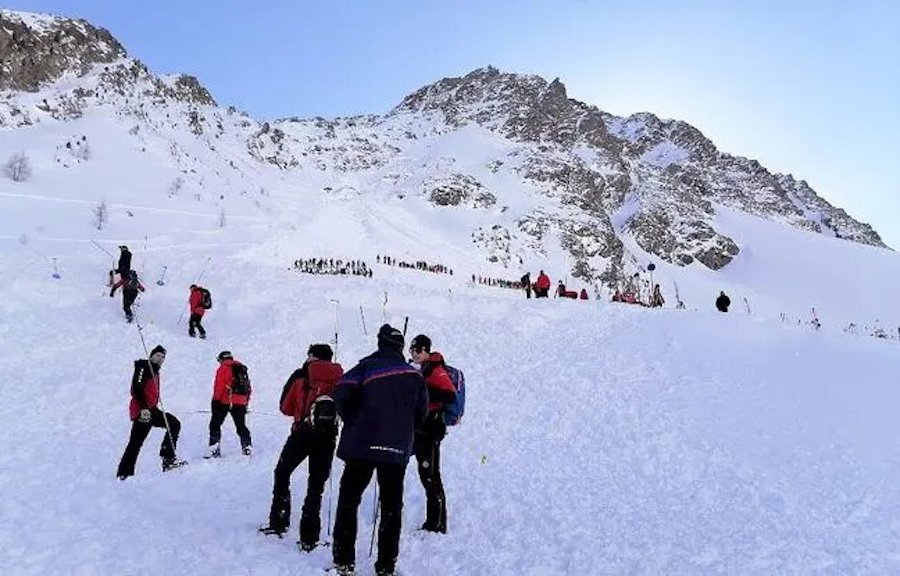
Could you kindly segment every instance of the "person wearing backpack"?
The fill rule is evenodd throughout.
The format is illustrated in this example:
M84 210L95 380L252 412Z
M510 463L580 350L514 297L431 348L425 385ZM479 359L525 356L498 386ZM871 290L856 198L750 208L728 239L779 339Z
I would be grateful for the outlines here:
M418 474L426 495L426 518L420 529L432 532L447 533L447 519L446 500L440 472L440 445L446 434L446 424L444 418L444 407L456 401L456 389L445 367L443 356L438 352L431 350L432 341L428 336L421 334L412 339L409 351L413 362L419 365L427 387L428 395L428 413L421 425L416 428L414 439L414 452L418 465Z
M204 288L193 284L190 287L189 308L190 312L189 323L189 337L196 337L195 330L198 332L201 339L206 339L206 332L201 323L204 314L207 308L204 307Z
M318 543L321 529L320 510L324 486L330 475L337 437L336 411L332 395L335 387L343 375L343 370L339 363L332 362L333 352L329 344L313 344L308 349L307 358L302 367L293 372L283 388L280 404L280 411L293 419L290 435L285 443L274 471L273 493L268 525L260 528L260 532L281 536L289 528L291 512L290 478L296 468L309 456L307 489L300 522L300 546L305 551L311 551Z
M137 297L139 291L144 293L145 289L140 282L136 271L131 270L112 286L109 296L112 298L119 287L123 287L123 298L122 302L125 315L128 323L133 322L133 314L131 307Z
M132 254L126 245L119 246L120 252L120 256L118 260L116 272L120 275L120 278L126 278L131 270Z
M385 323L378 331L378 350L363 359L343 377L336 387L334 397L338 411L344 423L341 433L337 455L345 464L340 484L332 551L335 572L341 576L354 573L358 509L363 494L373 475L377 473L381 516L375 572L377 576L393 576L399 551L405 470L412 452L414 430L424 419L427 407L427 391L420 372L406 363L404 356L404 334L396 328Z
M250 455L252 451L251 433L246 425L246 416L251 394L251 386L246 366L234 359L232 353L226 350L219 353L217 359L219 366L216 372L211 403L211 416L209 424L209 453L208 458L217 458L221 456L221 427L230 412L237 432L239 436L243 455Z
M171 414L165 413L157 407L160 396L160 370L165 359L166 351L160 344L152 349L148 359L135 360L131 388L131 398L129 406L129 412L132 424L129 440L118 467L117 476L119 480L124 480L134 475L137 458L144 442L153 427L165 428L166 432L159 451L164 472L187 463L176 458L175 450L181 425L179 420Z

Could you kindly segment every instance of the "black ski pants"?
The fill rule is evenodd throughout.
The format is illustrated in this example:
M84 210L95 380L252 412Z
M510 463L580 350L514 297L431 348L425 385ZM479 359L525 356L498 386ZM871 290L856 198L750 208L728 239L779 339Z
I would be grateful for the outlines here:
M180 422L173 414L165 413L156 408L151 408L151 422L143 423L137 419L133 420L129 440L118 467L117 476L133 476L137 458L144 442L152 428L156 427L166 429L166 419L171 433L171 440L167 431L161 444L159 454L163 459L174 458L178 438L181 426Z
M426 494L426 519L421 528L428 531L446 533L447 529L447 519L446 500L440 470L440 446L443 436L416 431L414 439L414 452L418 465L418 475Z
M194 337L195 333L195 328L201 336L205 336L206 332L201 323L202 319L202 315L193 313L190 314L189 321L189 335Z
M378 551L375 566L376 570L393 571L399 552L399 545L403 492L403 486L406 464L377 464L373 462L358 460L346 460L341 482L334 529L333 552L334 564L355 565L355 544L357 532L357 512L363 494L371 479L373 472L377 471L381 517L378 529Z
M130 320L133 318L133 313L131 307L135 301L138 295L138 290L133 288L123 287L123 310L127 318Z
M247 405L232 405L226 404L213 400L211 403L211 416L209 424L209 445L211 446L220 442L221 438L221 428L224 421L229 413L231 414L242 448L252 445L251 434L246 424Z
M316 429L306 422L296 426L285 443L274 471L273 496L269 519L269 527L286 530L290 524L291 506L290 480L293 472L308 456L309 460L307 488L303 506L300 524L300 539L302 543L315 544L319 539L321 528L320 514L322 497L325 485L330 475L337 437L337 427L333 426Z

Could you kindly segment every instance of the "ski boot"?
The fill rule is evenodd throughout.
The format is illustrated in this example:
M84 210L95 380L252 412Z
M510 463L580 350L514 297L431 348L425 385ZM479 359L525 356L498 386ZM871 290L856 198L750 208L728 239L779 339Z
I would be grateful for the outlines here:
M186 465L187 461L178 459L175 457L170 458L162 458L162 471L165 472Z
M355 566L352 564L334 564L333 571L339 576L355 576Z
M209 446L209 454L205 456L206 459L215 458L220 458L221 456L220 444L218 443Z
M248 456L252 455L252 447L251 445L247 445L242 448L242 454Z
M316 542L305 542L301 541L297 543L299 549L303 552L310 552L316 548L317 544Z
M258 528L258 532L267 535L274 535L282 538L289 528L285 526L277 526L270 523L269 525L261 526Z

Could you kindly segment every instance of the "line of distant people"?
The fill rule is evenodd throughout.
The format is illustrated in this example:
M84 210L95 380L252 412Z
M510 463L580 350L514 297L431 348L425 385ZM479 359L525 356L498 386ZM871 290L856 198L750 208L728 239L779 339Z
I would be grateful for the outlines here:
M453 275L453 270L447 266L439 263L433 264L423 260L418 260L414 262L403 261L387 255L376 255L376 262L382 264L389 266L394 266L402 268L412 269L434 273L446 274Z
M342 275L352 275L368 277L372 277L373 273L371 268L362 260L351 260L345 261L341 259L310 258L308 259L298 259L294 261L294 268L302 273L317 274Z
M479 275L472 274L471 277L472 283L487 286L514 289L521 289L521 283L517 281L512 281L504 279L488 277Z

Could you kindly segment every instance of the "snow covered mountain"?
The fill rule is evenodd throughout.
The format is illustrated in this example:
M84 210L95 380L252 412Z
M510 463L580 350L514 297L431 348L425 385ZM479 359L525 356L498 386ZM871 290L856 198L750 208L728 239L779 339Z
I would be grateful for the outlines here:
M900 260L873 232L825 203L803 184L723 154L686 125L639 115L621 120L565 98L562 84L485 69L421 89L384 116L259 122L232 108L223 108L190 76L158 77L126 54L109 34L82 22L0 10L0 167L0 419L5 424L0 463L0 563L4 575L88 574L321 575L330 562L329 547L301 555L291 538L270 539L255 533L268 512L273 470L290 424L276 409L282 385L314 342L330 342L345 369L373 350L376 327L385 321L430 335L451 363L465 371L468 387L467 416L441 446L450 531L441 537L417 532L426 505L413 463L407 471L398 569L404 576L526 576L648 574L892 574L900 572L900 421L896 417L900 302L890 292L900 281ZM129 433L128 406L132 361L146 355L145 344L169 349L162 377L162 403L183 422L177 453L191 464L162 474L157 453L158 429L146 441L133 478L119 483L114 473ZM204 461L215 356L225 348L248 365L255 389L249 419L255 454L244 458L228 422L223 429L223 460ZM628 279L651 261L668 301L661 310L611 303L604 292L591 301L525 300L520 292L478 282L478 278L512 279L542 267L577 290ZM124 323L119 299L108 298L107 273L119 244L128 244L147 289L138 299L138 325ZM197 281L213 291L205 341L187 337L184 315L189 285ZM301 274L292 265L305 258L364 260L374 276ZM374 574L365 552L373 532L371 486L360 509L357 561L360 576ZM337 459L323 505L323 540L330 526L343 464ZM454 275L384 264L383 254L405 261L445 265ZM306 481L303 465L293 474L294 535ZM721 288L732 295L732 312L720 315L711 305Z
M127 129L117 137L121 146L137 147L164 162L170 180L159 187L183 187L189 193L212 199L225 195L262 196L256 180L289 182L307 192L366 201L387 196L410 200L399 207L422 201L470 214L469 238L450 241L481 259L511 268L506 275L517 278L520 266L566 255L566 272L590 284L615 284L642 268L644 255L626 246L631 239L646 254L681 267L696 261L712 270L721 269L741 253L741 242L716 227L716 215L725 207L818 233L883 247L879 234L819 197L804 181L769 172L755 161L722 153L700 132L684 122L663 120L645 112L621 119L567 97L563 83L488 68L436 82L409 95L390 113L351 118L257 121L234 109L218 107L209 93L191 76L160 78L130 57L109 33L82 21L4 11L0 16L0 60L3 70L0 128L19 129L52 120L70 121L86 114L99 114ZM56 124L62 142L69 136L64 125Z

